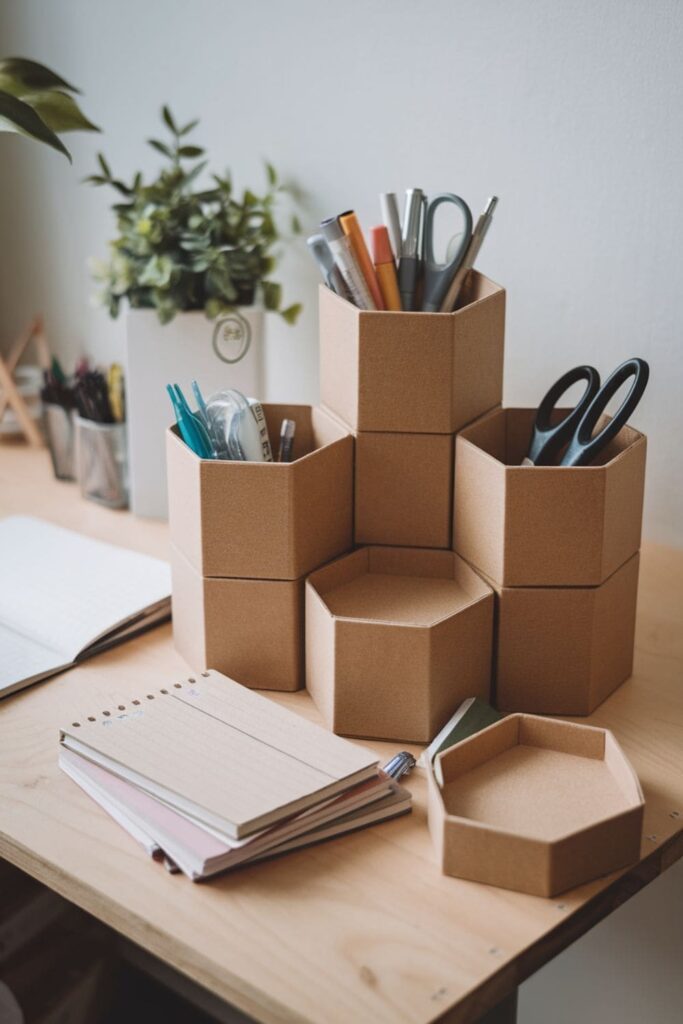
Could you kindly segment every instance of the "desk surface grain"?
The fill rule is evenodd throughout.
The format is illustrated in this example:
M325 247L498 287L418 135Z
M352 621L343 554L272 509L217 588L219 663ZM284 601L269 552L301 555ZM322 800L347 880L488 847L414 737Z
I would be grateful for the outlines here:
M188 667L175 652L167 625L0 703L0 855L239 1008L263 1022L325 1022L329 1024L469 1022L506 996L514 987L683 854L683 553L647 545L642 557L635 675L587 720L613 730L639 773L647 801L641 861L635 866L549 901L440 876L426 827L424 778L418 770L407 781L416 801L412 815L199 885L166 873L56 767L59 724L188 675ZM165 558L168 546L167 526L81 502L75 485L53 481L47 454L18 445L0 445L0 515L31 513L94 536ZM273 698L311 719L318 717L306 693L277 695ZM395 751L397 744L376 744L382 758ZM59 581L46 580L58 599Z

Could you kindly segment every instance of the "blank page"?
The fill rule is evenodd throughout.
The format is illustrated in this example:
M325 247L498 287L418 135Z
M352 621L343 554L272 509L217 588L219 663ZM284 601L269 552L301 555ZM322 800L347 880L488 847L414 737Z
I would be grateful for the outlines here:
M169 597L171 592L170 569L166 562L95 540L32 517L11 517L0 521L0 624L59 654L54 666L72 663L79 653L95 640L132 616ZM24 678L30 673L28 667L19 677Z

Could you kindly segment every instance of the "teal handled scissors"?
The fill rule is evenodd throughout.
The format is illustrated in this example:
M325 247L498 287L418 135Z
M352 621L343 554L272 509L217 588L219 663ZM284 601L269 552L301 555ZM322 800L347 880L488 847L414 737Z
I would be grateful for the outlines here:
M454 278L465 258L473 233L473 217L468 204L460 197L452 193L443 193L436 196L428 203L424 220L423 239L423 311L434 312L440 311L443 301ZM463 227L461 233L455 239L455 245L449 245L448 260L444 263L437 263L434 254L435 219L438 208L443 205L454 205L463 217Z

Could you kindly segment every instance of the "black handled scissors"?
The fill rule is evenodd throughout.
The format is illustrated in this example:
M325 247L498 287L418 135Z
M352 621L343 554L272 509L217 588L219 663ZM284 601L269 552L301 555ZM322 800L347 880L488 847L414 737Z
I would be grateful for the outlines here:
M648 382L650 366L641 358L632 358L620 365L601 387L599 372L593 366L579 366L567 372L549 389L538 409L528 453L522 465L546 466L550 465L571 466L585 466L592 462L597 455L622 428L638 404ZM587 382L585 391L574 409L558 423L551 423L552 415L561 396L574 384L583 379ZM621 405L609 422L594 436L594 430L608 403L619 387L633 375L633 383ZM557 457L564 448L562 456L557 462Z

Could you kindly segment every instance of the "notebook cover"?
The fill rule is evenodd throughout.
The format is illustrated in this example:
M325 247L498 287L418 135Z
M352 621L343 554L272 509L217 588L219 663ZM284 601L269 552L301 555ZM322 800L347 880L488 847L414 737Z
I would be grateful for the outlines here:
M196 818L239 838L300 810L377 772L378 758L371 752L335 735L214 671L193 679L175 683L123 705L107 714L96 710L61 729L61 743Z

